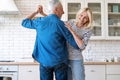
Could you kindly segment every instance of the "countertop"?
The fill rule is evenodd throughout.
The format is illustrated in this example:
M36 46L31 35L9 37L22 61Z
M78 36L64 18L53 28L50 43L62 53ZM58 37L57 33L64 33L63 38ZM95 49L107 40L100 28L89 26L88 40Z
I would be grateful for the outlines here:
M39 63L35 62L0 62L0 65L39 65ZM120 62L84 62L85 65L120 65Z
M120 62L84 62L85 65L120 65Z
M0 65L39 65L39 63L35 62L0 62Z

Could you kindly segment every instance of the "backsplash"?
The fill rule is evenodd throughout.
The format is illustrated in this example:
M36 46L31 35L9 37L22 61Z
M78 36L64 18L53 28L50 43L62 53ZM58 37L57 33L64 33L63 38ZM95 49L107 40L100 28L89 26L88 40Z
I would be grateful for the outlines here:
M21 23L22 19L26 17L27 14L29 14L35 10L37 5L40 4L41 4L40 0L15 0L17 6L20 11L20 14L18 15L0 15L0 59L22 59L24 58L29 59L33 58L31 56L33 50L35 37L36 35L35 30L32 30L21 27ZM88 60L95 59L99 59L112 58L118 56L120 56L120 41L116 41L108 40L107 41L101 40L94 41L96 40L92 41L89 41L89 43L86 49L83 53L83 55L86 61Z
M89 42L88 46L87 46L85 51L83 51L83 55L85 59L86 60L84 61L89 60L87 61L96 60L100 59L101 61L106 60L113 59L115 57L120 57L120 44L119 46L120 42L120 41L112 40L114 41L108 40L104 40L106 41L102 40L100 41L98 40L96 41L89 41Z

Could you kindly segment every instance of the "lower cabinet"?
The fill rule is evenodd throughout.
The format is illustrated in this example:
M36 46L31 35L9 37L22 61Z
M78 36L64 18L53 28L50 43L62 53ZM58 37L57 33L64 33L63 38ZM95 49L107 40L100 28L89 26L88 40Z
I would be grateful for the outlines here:
M19 65L19 71L18 80L40 80L39 75L39 66L37 65Z
M85 65L85 80L120 80L120 65L105 65L107 64L103 65L95 65L89 64L91 65ZM18 78L18 80L40 80L39 65L19 65ZM54 79L55 80L55 76Z
M85 80L105 80L105 65L85 65Z
M120 80L120 65L106 65L106 80Z
M120 80L120 74L118 75L107 75L107 80Z

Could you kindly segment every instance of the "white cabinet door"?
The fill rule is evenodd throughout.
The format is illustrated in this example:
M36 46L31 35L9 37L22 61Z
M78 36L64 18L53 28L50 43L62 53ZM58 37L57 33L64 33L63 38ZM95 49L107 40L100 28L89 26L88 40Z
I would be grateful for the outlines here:
M104 22L105 18L104 20L104 10L106 9L103 8L104 4L104 0L86 0L85 5L85 6L90 8L92 10L93 16L93 37L92 35L91 39L104 39L105 37L105 32L107 31L104 31L106 28L104 25L105 20Z
M39 73L39 66L37 65L20 65L19 68L18 80L40 80Z
M120 75L107 75L107 80L120 80Z
M107 80L120 80L120 65L106 65L106 73L107 75L106 76Z
M105 65L85 65L85 77L86 75L85 80L105 80Z
M120 65L106 65L107 74L120 74Z
M114 40L119 39L120 41L120 0L105 0L105 10L106 8L105 13L105 25L108 29L106 30L109 30L105 32L107 32L107 34L108 39L114 39L112 40L116 39Z

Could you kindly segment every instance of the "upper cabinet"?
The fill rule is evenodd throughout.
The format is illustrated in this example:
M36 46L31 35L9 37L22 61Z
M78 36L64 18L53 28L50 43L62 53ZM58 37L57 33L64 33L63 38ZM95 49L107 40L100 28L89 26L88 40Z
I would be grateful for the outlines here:
M109 39L120 39L120 0L104 0L106 1L105 4L106 2L105 7L105 13L106 11L105 16L106 23L105 26L106 26L108 31L107 30L107 35Z
M71 19L75 19L77 11L82 7L84 6L84 0L64 0L66 1L63 0L62 4L63 2L63 8L65 12L65 14L64 14L62 19L66 21Z
M93 14L93 34L91 38L91 40L120 40L120 1L118 0L65 0L64 4L63 5L63 6L65 13L63 17L64 17L63 20L68 21L66 20L75 19L77 11L82 8L87 7L88 7L92 10Z
M103 30L104 30L104 21L105 23L104 18L104 9L103 8L104 4L104 0L86 0L85 5L85 7L88 7L92 10L93 14L93 26L92 24L93 28L93 34L91 38L92 39L104 39L104 36L105 34Z

